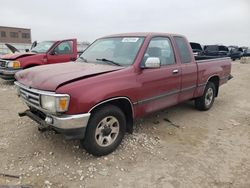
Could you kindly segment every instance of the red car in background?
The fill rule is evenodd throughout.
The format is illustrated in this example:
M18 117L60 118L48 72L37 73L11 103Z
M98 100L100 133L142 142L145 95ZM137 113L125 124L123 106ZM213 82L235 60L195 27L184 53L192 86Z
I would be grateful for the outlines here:
M46 41L38 43L34 48L32 48L30 52L24 53L19 53L19 52L12 54L5 55L1 56L0 61L0 78L7 80L14 80L14 77L15 73L21 70L36 66L50 64L67 62L74 61L77 59L77 40L75 39L66 39L68 40L50 41Z

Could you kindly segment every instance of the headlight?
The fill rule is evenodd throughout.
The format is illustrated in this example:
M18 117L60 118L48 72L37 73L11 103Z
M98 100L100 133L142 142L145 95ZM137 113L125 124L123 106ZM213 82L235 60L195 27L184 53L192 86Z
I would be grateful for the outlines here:
M69 95L52 96L50 95L41 95L41 104L42 108L43 108L50 111L55 113L56 112L66 112L68 109L70 99Z
M9 68L13 68L16 69L21 67L19 66L21 66L19 61L10 61L9 63L8 61L7 67Z

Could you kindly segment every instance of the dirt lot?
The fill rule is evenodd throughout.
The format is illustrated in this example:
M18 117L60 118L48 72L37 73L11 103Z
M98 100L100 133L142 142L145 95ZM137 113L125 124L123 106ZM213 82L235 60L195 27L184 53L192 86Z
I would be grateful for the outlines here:
M35 123L27 118L18 119L17 112L24 110L25 106L17 97L12 83L0 80L0 124L1 128L0 135L0 173L21 176L18 178L0 176L0 184L14 185L23 184L35 187L108 187L164 187L168 188L190 187L249 188L250 183L250 64L233 63L233 71L234 79L221 88L219 96L216 100L212 109L206 112L200 112L194 109L192 101L168 109L137 121L134 135L127 135L121 146L113 153L105 157L96 158L87 154L83 149L79 148L77 141L65 141L63 137L52 132L39 133Z

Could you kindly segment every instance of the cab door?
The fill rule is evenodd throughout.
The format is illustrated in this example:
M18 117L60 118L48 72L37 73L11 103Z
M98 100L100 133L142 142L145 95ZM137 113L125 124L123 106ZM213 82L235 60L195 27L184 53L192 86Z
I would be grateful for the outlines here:
M171 41L168 37L153 37L150 42L146 51L144 55L144 59L142 62L142 67L141 71L137 77L137 81L141 87L137 92L138 96L138 100L137 104L140 110L139 110L142 114L146 113L150 113L169 106L176 104L178 101L179 94L181 83L181 67L177 62L174 53ZM161 66L157 68L143 68L143 65L147 58L154 57L159 58Z
M77 44L76 39L67 39L69 40L64 40L57 43L54 46L47 54L47 62L48 64L59 63L74 61L77 59Z
M198 68L193 56L192 55L192 51L190 47L189 45L188 47L188 41L183 37L178 36L174 36L175 43L178 51L179 56L179 60L181 63L181 74L182 72L181 79L181 89L179 97L179 102L191 99L194 97L194 94L197 87L197 81L198 73L197 75Z

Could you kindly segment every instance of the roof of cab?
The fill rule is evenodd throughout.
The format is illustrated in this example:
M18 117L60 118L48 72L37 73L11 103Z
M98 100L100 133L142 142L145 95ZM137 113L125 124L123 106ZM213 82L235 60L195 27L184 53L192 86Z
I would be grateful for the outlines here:
M151 32L136 32L132 33L123 33L110 35L102 37L101 38L119 37L142 37L157 36L179 36L183 37L183 35L169 33L165 33Z

